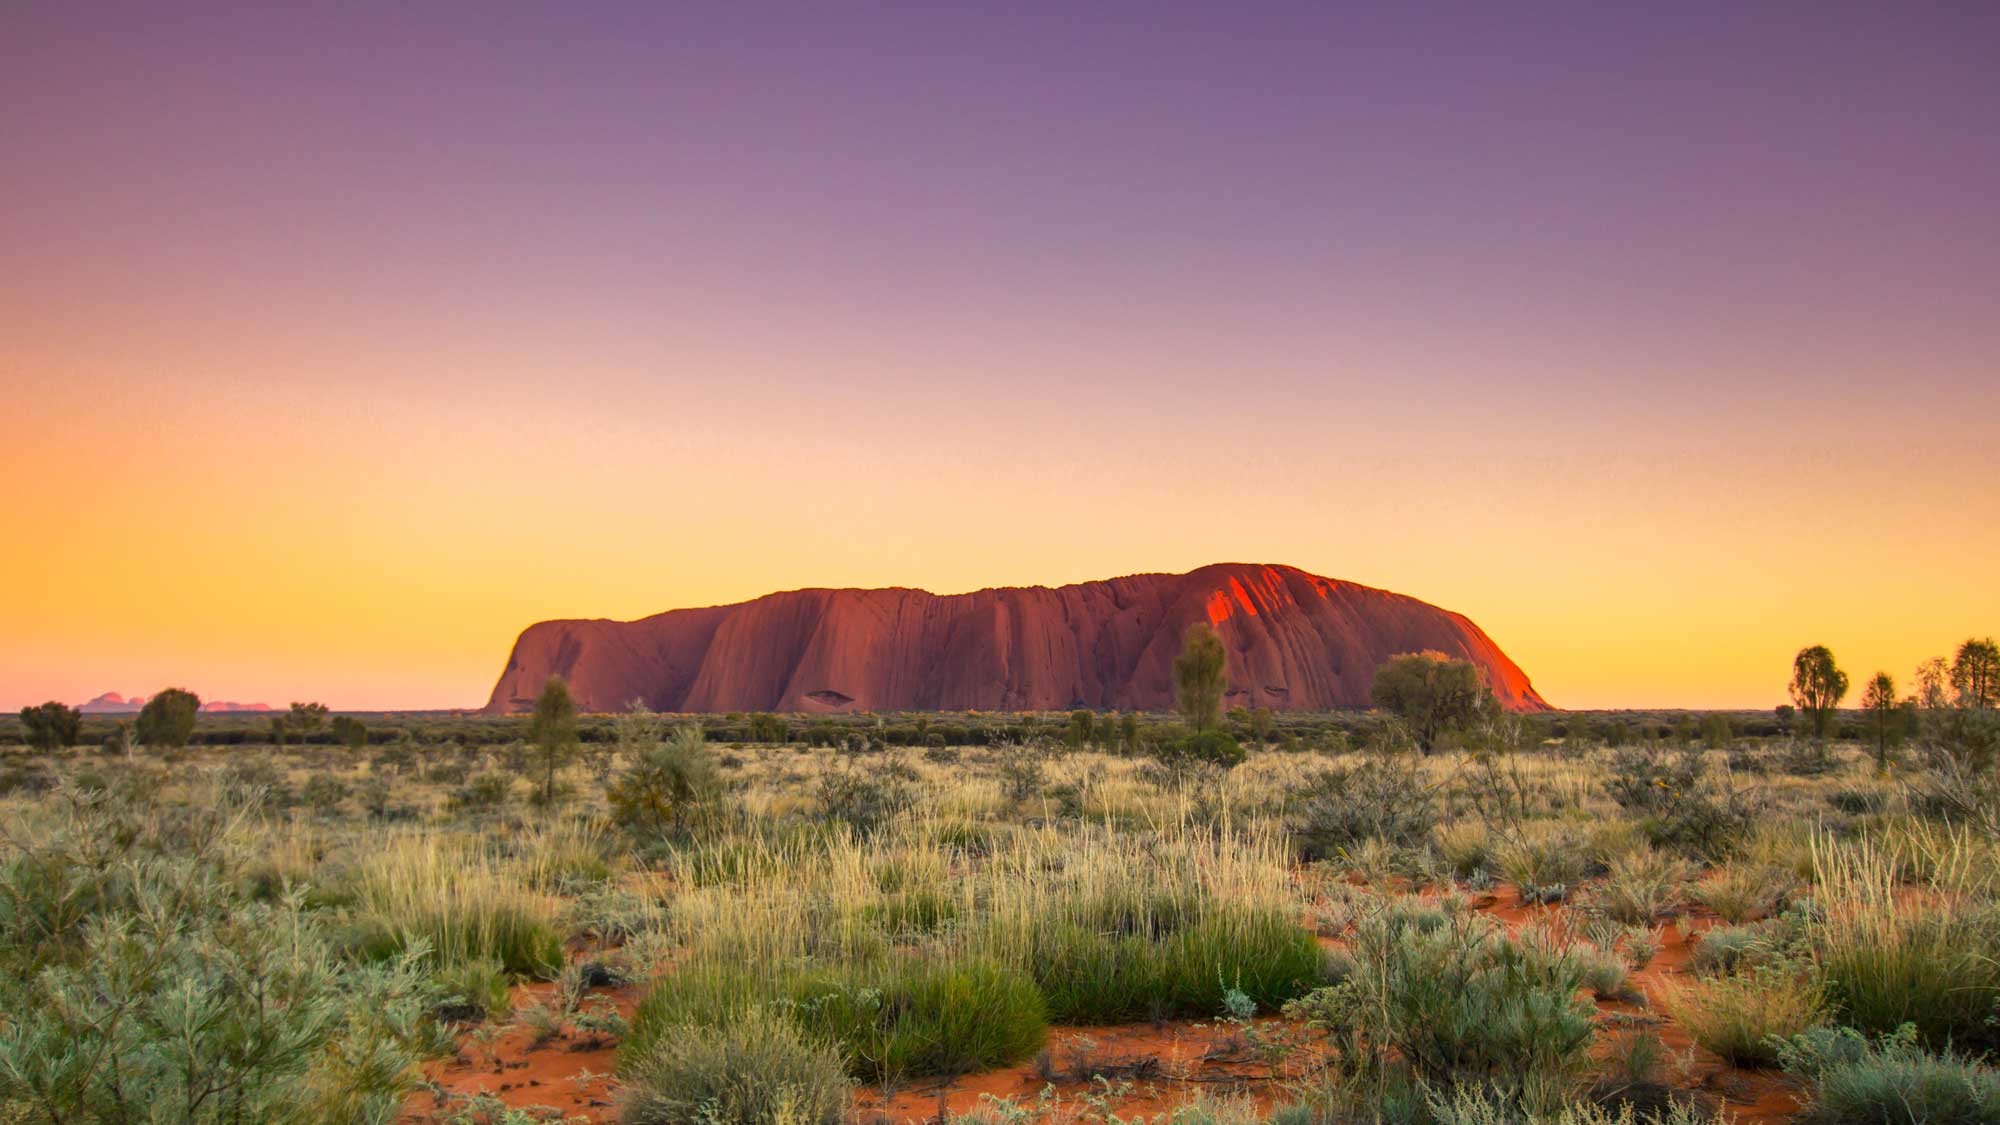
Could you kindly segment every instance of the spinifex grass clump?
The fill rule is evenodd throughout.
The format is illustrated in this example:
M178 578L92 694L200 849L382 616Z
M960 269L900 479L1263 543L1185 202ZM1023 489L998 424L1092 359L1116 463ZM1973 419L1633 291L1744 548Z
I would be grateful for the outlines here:
M638 1044L664 1026L688 1021L724 1022L747 1009L779 1011L804 1033L838 1045L855 1075L872 1079L965 1072L1017 1061L1040 1047L1047 1021L1099 1022L1182 1015L1212 1017L1232 989L1269 1008L1312 987L1320 955L1289 894L1285 853L1276 838L1171 825L1145 837L1077 824L992 836L976 852L959 847L944 823L916 819L863 836L839 830L810 840L780 837L759 845L703 843L668 861L668 876L681 887L667 925L689 957L655 986L634 1022Z
M878 1081L910 1075L955 1075L976 1072L1021 1061L1043 1047L1048 1021L1041 996L1026 976L984 960L933 963L920 960L893 960L885 964L805 974L791 984L780 1006L809 1034L841 1044L856 1075Z
M1711 977L1667 994L1666 1009L1696 1043L1727 1061L1741 1066L1776 1062L1776 1042L1818 1026L1824 1019L1827 1006L1822 988L1812 979L1803 965L1779 960L1727 976Z
M1101 902L1053 903L1036 922L1030 967L1055 1019L1063 1022L1102 1023L1212 1014L1220 1009L1225 990L1238 990L1261 1006L1274 1007L1314 984L1320 959L1317 944L1289 915L1279 911L1239 907L1206 899L1159 909L1145 907L1131 914Z
M363 951L380 956L423 946L431 963L442 968L478 961L497 962L507 973L550 978L562 967L562 942L554 924L556 909L551 900L529 888L521 877L480 847L449 841L434 835L409 834L397 838L364 865L357 879L356 907L361 914Z
M664 1026L639 1049L628 1049L622 1056L623 1093L619 1120L627 1125L837 1125L845 1120L850 1088L839 1051L829 1044L811 1039L781 1015L753 1009L726 1024L679 1023Z
M879 962L813 969L783 968L705 961L685 965L661 979L641 1002L620 1059L645 1060L670 1029L698 1026L728 1029L747 1019L778 1018L810 1041L834 1047L854 1078L871 1081L969 1073L1018 1062L1042 1047L1048 1023L1040 995L1025 976L984 960L949 961L900 956Z
M1651 925L1656 917L1678 910L1682 901L1682 890L1690 874L1688 865L1676 857L1643 846L1610 859L1606 877L1591 899L1592 908L1620 922L1629 925Z
M1724 865L1692 888L1691 898L1715 912L1724 921L1731 924L1741 924L1774 914L1784 907L1797 886L1797 881L1790 872L1780 867L1736 861Z
M1274 1008L1316 984L1320 952L1287 891L1285 845L1269 834L1230 836L1214 831L1183 828L1164 833L1148 848L1128 838L1093 832L1080 840L1044 834L1027 840L995 875L985 929L972 939L1000 959L1031 974L1047 999L1051 1017L1060 1022L1094 1023L1215 1014L1226 990L1239 991L1261 1006Z
M1913 1024L1920 1039L1929 1046L1987 1047L2000 1040L1993 1018L2000 1005L2000 906L1946 888L1962 882L1948 862L1934 869L1931 883L1912 887L1897 884L1898 855L1866 842L1846 845L1823 839L1815 848L1819 871L1817 900L1823 913L1811 924L1810 939L1831 998L1845 1023L1883 1035L1906 1023Z

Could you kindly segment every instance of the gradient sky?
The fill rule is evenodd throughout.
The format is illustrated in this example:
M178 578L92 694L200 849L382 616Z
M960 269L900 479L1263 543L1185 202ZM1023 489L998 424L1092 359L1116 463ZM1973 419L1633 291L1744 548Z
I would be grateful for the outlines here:
M1793 651L1824 641L1855 674L1896 674L2000 619L2000 5L1790 3L1633 5L1188 5L1148 2L1075 4L7 4L0 12L0 466L10 531L0 565L0 707L185 684L207 697L376 709L480 705L521 626L547 616L629 617L807 585L913 585L944 592L1244 561L1279 562L1412 594L1473 616L1560 706L1766 707L1781 701Z

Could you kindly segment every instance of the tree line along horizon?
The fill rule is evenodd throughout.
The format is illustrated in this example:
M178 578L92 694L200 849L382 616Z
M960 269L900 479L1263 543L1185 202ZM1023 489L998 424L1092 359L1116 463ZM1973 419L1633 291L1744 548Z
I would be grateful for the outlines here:
M1222 710L1228 684L1227 649L1213 627L1199 622L1189 628L1173 667L1177 724L1142 723L1140 713L1075 709L1061 732L1067 742L1235 765L1245 753L1244 741L1268 745L1279 721L1267 708ZM1974 636L1958 646L1951 658L1932 657L1913 670L1911 693L1902 696L1891 673L1879 670L1864 682L1859 702L1862 729L1846 732L1873 744L1879 765L1885 766L1890 747L1915 733L1926 716L2000 708L2000 642ZM1432 650L1394 655L1377 668L1370 701L1421 754L1502 710L1477 664ZM1788 735L1800 729L1819 740L1831 733L1842 703L1850 694L1851 679L1826 645L1815 644L1797 651L1787 689L1789 702L1773 708L1771 731ZM187 747L195 738L202 699L185 688L168 688L149 698L132 720L116 720L102 743L107 753ZM270 716L265 734L269 743L328 742L360 750L385 733L317 701L296 703ZM795 723L778 714L731 715L711 733L746 741L845 744L847 737L829 716ZM528 718L528 739L556 759L555 743L591 740L564 679L551 675ZM20 709L20 741L35 750L64 750L80 744L85 716L80 708L51 701ZM1686 717L1672 731L1686 741L1716 742L1738 732L1730 711L1714 711L1698 722ZM953 727L920 717L885 743L949 741ZM1615 745L1630 733L1614 722L1596 733ZM1584 720L1580 712L1558 722L1562 736ZM1668 729L1655 725L1651 732L1668 738Z

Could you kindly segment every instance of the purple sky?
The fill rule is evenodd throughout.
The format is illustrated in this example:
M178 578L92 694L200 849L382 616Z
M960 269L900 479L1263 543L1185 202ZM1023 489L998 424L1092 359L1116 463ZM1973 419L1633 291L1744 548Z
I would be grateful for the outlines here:
M1802 333L1865 348L1886 320L1901 334L1965 333L1993 313L2000 190L2000 5L1384 5L1358 13L1327 5L560 5L325 5L17 5L0 88L9 106L8 233L54 270L80 234L159 266L233 258L252 288L307 270L369 290L382 276L444 310L584 307L605 318L686 300L725 324L797 317L868 331L1008 332L1070 314L1144 331L1144 309L1188 309L1289 340L1372 318L1524 333L1560 326L1611 347L1698 348L1688 333ZM1577 369L1549 391L1619 376Z

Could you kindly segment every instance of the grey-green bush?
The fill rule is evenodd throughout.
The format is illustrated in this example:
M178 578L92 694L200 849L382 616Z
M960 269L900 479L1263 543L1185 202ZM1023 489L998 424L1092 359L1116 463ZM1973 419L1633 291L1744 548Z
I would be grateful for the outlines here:
M1950 1053L1932 1053L1918 1045L1916 1027L1906 1024L1888 1037L1873 1041L1851 1028L1820 1029L1795 1037L1780 1047L1779 1059L1788 1071L1815 1083L1806 1120L1824 1125L1989 1125L2000 1120L2000 1072Z
M760 1009L747 1010L726 1027L683 1023L664 1028L635 1056L620 1065L625 1089L618 1113L622 1125L841 1125L846 1115L850 1084L840 1054L831 1046L809 1039L787 1019Z

